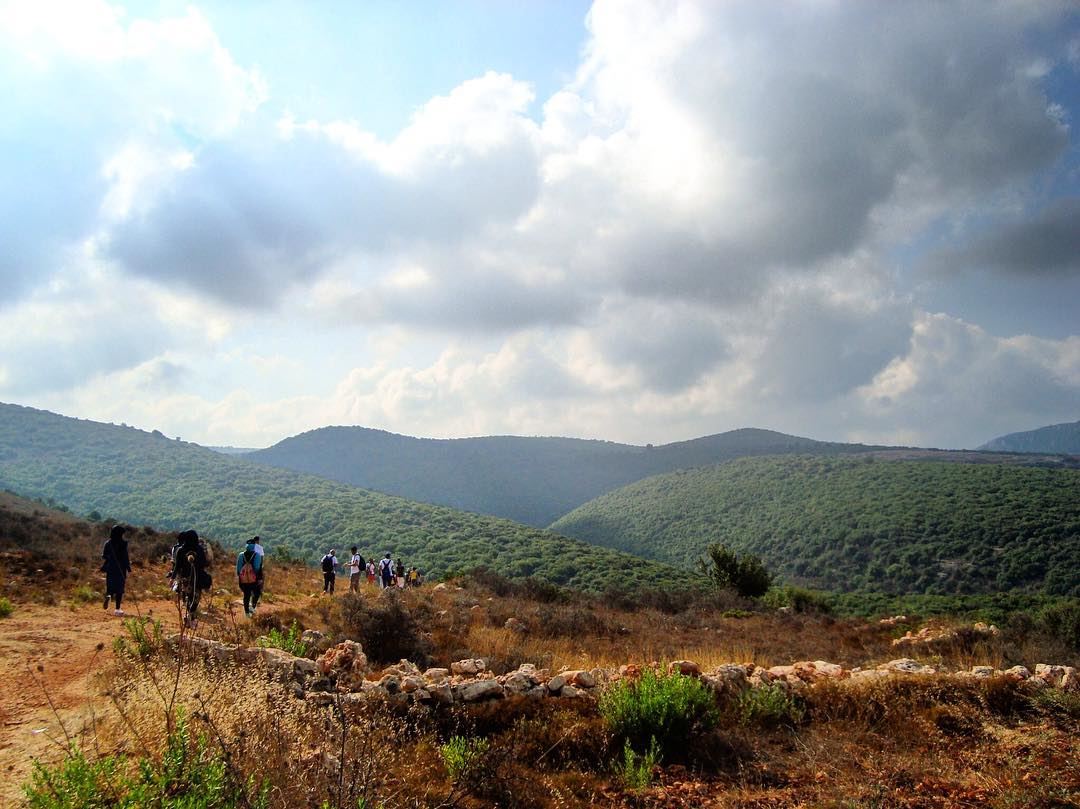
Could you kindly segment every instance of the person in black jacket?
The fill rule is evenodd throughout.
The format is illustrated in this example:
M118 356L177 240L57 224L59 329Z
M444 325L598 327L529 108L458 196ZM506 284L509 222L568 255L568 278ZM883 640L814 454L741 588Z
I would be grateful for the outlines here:
M178 541L173 550L173 569L169 576L175 579L175 587L179 599L185 610L185 625L192 628L196 626L198 608L202 590L209 589L211 581L208 571L209 562L207 552L196 531L189 529L178 534Z
M114 525L110 531L110 537L104 544L102 554L103 562L100 570L106 574L106 588L103 607L107 611L111 596L115 602L114 614L118 616L124 616L121 604L125 589L127 575L131 570L128 552L128 542L123 538L128 527L121 525Z

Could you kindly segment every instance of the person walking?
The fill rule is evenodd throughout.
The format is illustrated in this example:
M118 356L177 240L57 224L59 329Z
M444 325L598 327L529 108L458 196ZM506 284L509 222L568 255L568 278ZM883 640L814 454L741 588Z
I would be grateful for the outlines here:
M330 549L321 561L321 567L324 578L324 593L334 593L335 588L336 570L339 565L334 549Z
M399 589L404 589L405 585L405 577L406 569L400 558L396 563L394 570L396 585Z
M374 558L370 558L366 567L368 584L373 586L376 582L376 567Z
M364 567L364 559L359 555L357 546L352 546L351 551L351 556L349 564L350 580L350 591L355 592L359 590L361 571Z
M210 563L208 553L195 530L189 529L180 533L174 551L173 568L169 576L175 580L178 599L185 612L184 623L185 627L193 628L197 627L198 609L202 591L210 588L212 581L207 569Z
M393 575L393 563L391 559L391 555L388 551L379 564L380 582L382 590L392 586Z
M103 562L100 570L106 574L106 588L103 609L108 610L111 596L115 603L114 616L124 616L121 604L125 589L127 575L131 570L128 552L128 542L123 538L128 527L121 525L114 525L111 529L109 538L104 544L102 554Z
M246 617L251 618L255 611L262 593L263 579L262 573L264 557L256 551L258 536L247 542L246 548L238 556L236 565L239 587L243 594L244 609Z

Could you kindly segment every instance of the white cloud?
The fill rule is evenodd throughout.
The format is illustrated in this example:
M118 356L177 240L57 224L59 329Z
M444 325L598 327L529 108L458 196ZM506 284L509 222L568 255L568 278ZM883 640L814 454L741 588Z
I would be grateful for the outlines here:
M1076 42L1065 8L1051 3L973 2L938 4L789 3L766 10L751 2L597 0L588 18L590 37L579 72L535 112L530 78L487 72L421 104L401 133L381 139L352 120L297 120L277 110L257 70L240 65L199 10L149 21L90 1L68 16L33 3L0 5L0 76L14 116L0 123L0 169L14 181L0 190L0 305L7 306L0 330L0 393L31 394L65 412L143 423L215 443L261 444L321 424L348 421L415 434L558 433L658 442L752 424L816 435L974 444L1017 426L1059 419L1077 399L1076 340L993 335L948 313L929 315L906 276L935 233L947 233L953 254L1023 270L1042 257L1049 279L1075 273L1070 201L1035 206L1036 184L1069 147L1069 112L1044 89ZM1013 225L985 236L981 223L1002 221L1003 208ZM106 398L104 389L131 392L123 404ZM1028 32L1055 31L1045 44ZM94 332L98 317L118 325Z

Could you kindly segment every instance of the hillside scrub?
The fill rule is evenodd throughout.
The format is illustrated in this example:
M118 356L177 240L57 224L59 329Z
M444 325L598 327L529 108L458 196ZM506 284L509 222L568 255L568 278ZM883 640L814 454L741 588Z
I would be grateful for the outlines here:
M674 589L693 585L698 577L661 563L652 562L502 519L409 501L303 474L277 469L134 429L71 419L32 409L0 404L0 486L32 498L49 498L82 515L95 510L132 524L151 523L172 531L191 527L229 547L241 547L247 538L258 533L271 556L279 544L315 562L330 548L347 548L363 536L361 552L365 559L389 550L410 565L417 565L429 580L486 565L511 578L534 577L599 593L612 584L635 586L660 582Z
M770 570L787 583L823 590L880 592L889 595L915 594L968 595L1013 591L1080 597L1080 470L918 461L880 460L868 457L799 457L743 458L711 468L679 472L643 480L586 504L553 524L552 529L593 543L690 568L714 544L759 556Z

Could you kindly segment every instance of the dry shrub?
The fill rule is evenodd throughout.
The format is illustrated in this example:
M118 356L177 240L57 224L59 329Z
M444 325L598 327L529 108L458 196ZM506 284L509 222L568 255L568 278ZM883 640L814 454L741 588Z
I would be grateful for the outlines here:
M380 591L378 596L368 597L361 593L348 593L341 599L339 620L343 634L360 642L369 661L378 664L391 664L406 658L421 668L431 665L432 642L423 630L433 622L429 602L414 599L411 610L404 595L392 588Z
M115 671L111 676L109 693L115 711L98 719L98 746L156 757L163 748L176 709L183 712L194 732L206 735L234 773L269 782L272 807L355 807L361 799L369 805L392 807L436 804L445 797L444 780L428 734L416 721L375 702L358 706L339 703L322 709L292 696L290 687L270 681L261 667L209 664L199 660L183 659L178 670L175 660L164 657Z

